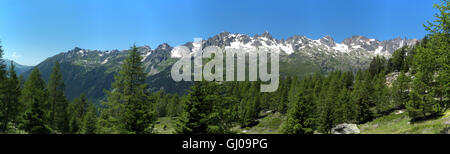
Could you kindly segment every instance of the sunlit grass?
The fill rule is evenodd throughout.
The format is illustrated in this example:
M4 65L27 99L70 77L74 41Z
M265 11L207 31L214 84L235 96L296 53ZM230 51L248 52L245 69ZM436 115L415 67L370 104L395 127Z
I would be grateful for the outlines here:
M447 111L441 118L434 119L412 123L409 121L411 120L408 116L406 112L399 114L392 113L392 114L382 117L378 118L371 122L364 124L358 126L362 134L435 134L442 133L446 129L450 128L450 111Z

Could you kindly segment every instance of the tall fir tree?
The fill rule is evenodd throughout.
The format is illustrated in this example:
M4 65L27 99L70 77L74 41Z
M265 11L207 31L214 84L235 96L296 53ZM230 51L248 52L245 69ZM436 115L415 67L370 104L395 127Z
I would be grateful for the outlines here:
M95 106L91 104L92 105L89 105L87 112L83 119L82 132L85 134L95 134L97 129L97 112Z
M212 108L212 104L206 101L206 97L214 94L214 87L213 83L203 81L201 82L196 82L191 88L191 90L187 96L187 100L183 107L183 112L177 122L176 133L183 134L208 134L208 116L211 112Z
M315 105L313 99L312 94L309 90L305 90L303 89L298 93L297 100L297 101L290 105L290 108L288 112L287 119L286 123L283 128L283 133L290 134L310 134L314 133L315 127L315 120L314 116L315 112Z
M3 57L4 52L2 48L2 46L0 43L0 105L1 105L0 107L4 108L4 107L6 103L4 103L7 96L6 94L7 86L7 75L6 66L4 62ZM0 112L0 120L3 121L5 120L2 118L4 114L3 112ZM0 129L5 129L2 125ZM1 44L1 40L0 42ZM1 132L2 130L0 130ZM6 130L3 130L4 131Z
M370 88L371 90L371 86L370 86L368 72L364 73L360 70L359 69L356 75L354 87L352 94L352 99L353 103L357 105L358 109L358 120L356 120L360 123L363 123L367 121L372 119L373 115L373 114L370 110L372 103L370 99L371 93Z
M106 103L107 109L105 110L106 114L103 119L115 128L109 133L120 133L143 134L153 133L153 125L155 121L154 98L147 95L146 91L147 85L145 82L146 75L144 71L141 54L136 46L134 44L129 51L127 57L121 67L119 73L115 76L115 80L112 84L113 91L107 91L108 98L108 102Z
M69 109L71 112L70 118L71 116L70 123L70 133L79 133L82 127L84 117L88 109L90 103L87 98L85 94L81 94L79 98L75 98L71 104L69 105Z
M412 89L410 95L410 99L407 104L408 113L412 116L412 120L423 118L430 116L441 114L450 107L450 103L448 96L450 88L448 87L450 81L449 72L450 61L448 59L450 58L449 54L450 48L450 32L449 14L450 2L447 0L442 0L440 4L436 4L434 7L439 10L435 16L435 20L432 22L428 22L428 25L424 25L426 30L431 33L427 37L426 41L424 41L415 47L413 61L414 76Z
M68 102L64 94L65 87L62 75L60 70L60 66L59 62L55 62L52 73L51 73L47 88L48 92L48 103L49 120L49 124L51 128L60 132L61 133L65 133L69 132L69 122L70 120L68 112L67 114L68 106Z
M371 92L371 99L373 102L373 108L371 108L371 111L374 115L374 117L378 117L383 115L395 107L396 107L395 103L391 100L391 89L387 87L386 83L386 79L384 73L380 73L373 78L372 82L373 92Z
M26 110L23 116L22 120L21 128L29 133L34 134L42 134L51 133L51 130L45 122L47 118L46 114L44 109L47 103L47 95L45 87L45 83L42 79L38 68L34 68L27 81L25 82L21 97L20 98L20 102L26 105Z
M338 94L340 85L339 80L339 72L334 72L329 75L329 76L325 84L327 88L325 88L321 91L320 98L317 100L319 101L318 108L319 112L318 119L318 127L321 132L326 133L331 133L331 130L334 126L338 124L341 117L338 117L338 111L340 106L334 101L338 100Z
M411 92L409 94L410 99L409 100L406 105L406 108L410 117L411 117L413 121L427 117L436 113L437 112L434 112L433 108L435 101L430 95L428 90L430 89L427 83L431 80L432 76L430 74L426 74L420 71L415 74L415 79L413 80L413 84Z
M195 82L187 96L186 100L183 105L183 111L176 124L176 133L181 134L223 134L232 133L231 129L231 125L234 120L231 108L238 103L228 96L224 95L224 88L213 82L199 81Z
M0 103L0 119L2 119L1 124L0 131L7 131L8 129L8 125L11 121L12 122L16 123L17 117L19 113L21 105L19 104L20 90L20 85L19 80L14 69L15 69L13 61L11 61L11 64L9 70L7 74L7 78L5 84L6 89L4 89L4 98Z
M174 117L179 116L179 115L182 111L182 102L179 95L178 94L174 94L170 99L169 103L167 108L168 108L167 114L169 115L167 116Z
M409 97L410 85L411 80L409 76L405 75L404 71L403 73L402 71L397 78L393 83L392 91L393 97L394 105L400 108L405 108L405 104L409 101Z

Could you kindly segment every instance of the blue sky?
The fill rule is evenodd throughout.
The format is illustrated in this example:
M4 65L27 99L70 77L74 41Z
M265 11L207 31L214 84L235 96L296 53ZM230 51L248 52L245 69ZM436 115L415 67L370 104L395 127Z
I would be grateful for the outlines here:
M293 35L302 35L315 39L328 35L332 36L337 42L354 35L361 35L380 40L392 39L396 37L421 38L427 33L421 25L428 20L433 20L433 16L437 11L431 6L439 0L291 0L147 0L38 0L0 0L0 37L5 53L4 58L12 59L22 64L35 65L49 57L61 52L65 52L77 46L82 48L106 50L117 49L128 49L134 42L138 45L149 45L154 49L159 44L166 42L173 46L180 45L191 40L195 37L207 38L222 32L242 33L251 35L258 34L268 31L277 39L285 39Z

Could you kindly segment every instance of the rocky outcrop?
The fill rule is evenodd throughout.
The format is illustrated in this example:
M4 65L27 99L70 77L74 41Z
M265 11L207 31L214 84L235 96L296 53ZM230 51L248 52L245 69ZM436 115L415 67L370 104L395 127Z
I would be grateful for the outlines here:
M334 134L359 134L360 132L360 131L357 126L356 124L349 124L343 123L345 124L340 124L336 126L333 128L332 129L331 133Z

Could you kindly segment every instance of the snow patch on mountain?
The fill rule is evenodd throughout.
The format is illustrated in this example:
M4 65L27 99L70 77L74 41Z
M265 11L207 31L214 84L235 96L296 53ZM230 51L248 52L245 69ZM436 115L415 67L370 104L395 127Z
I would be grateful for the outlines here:
M199 47L204 48L212 45L220 47L224 49L238 49L246 52L255 51L258 49L266 49L272 52L280 52L289 55L298 52L313 56L315 52L323 52L334 56L337 54L349 53L353 52L357 52L360 54L352 54L354 55L367 56L372 57L378 55L389 57L395 50L405 45L413 45L418 41L415 39L402 39L398 38L391 40L386 40L382 42L378 41L375 39L370 39L363 36L353 36L344 40L342 43L336 43L331 36L326 36L322 38L315 40L310 39L304 36L293 36L285 40L279 40L275 39L267 32L260 35L256 35L252 37L244 34L235 34L224 32L205 40L198 41L191 43L190 50L191 54L201 51ZM173 50L170 57L177 58L182 57L178 50ZM363 52L363 55L359 52Z

